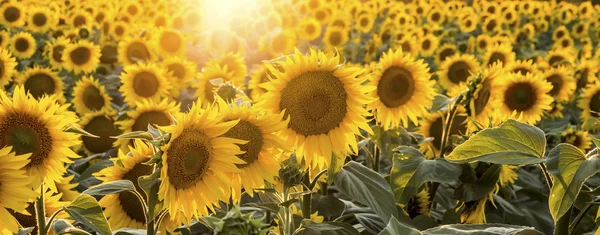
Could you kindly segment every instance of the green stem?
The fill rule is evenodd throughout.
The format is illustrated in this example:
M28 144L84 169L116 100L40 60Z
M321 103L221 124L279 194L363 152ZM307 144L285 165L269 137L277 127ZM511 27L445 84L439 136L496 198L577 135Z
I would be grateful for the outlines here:
M313 189L308 186L313 184L310 181L310 169L309 167L304 177L304 179L303 186L305 191L311 191L311 193L306 193L308 194L303 195L302 206L302 213L304 218L309 219L310 219L311 213L312 190Z
M545 178L548 186L551 191L553 184L553 182L551 176L548 171L546 166L543 162L539 164L540 167L542 172L543 172Z
M315 189L314 188L319 181L318 180L319 178L327 172L327 170L324 170L318 173L310 184L309 186L309 190Z
M39 234L47 234L52 225L53 220L54 220L59 213L65 210L64 206L63 208L61 208L52 214L52 215L46 224L46 226L43 232Z
M440 153L439 158L444 158L444 156L448 142L450 134L450 132L453 120L460 103L463 99L463 95L461 94L458 98L453 104L448 114L448 116L443 127L441 143L440 148Z
M289 208L287 206L283 208L284 212L283 220L284 224L283 229L284 227L283 235L291 235L291 231L292 221L291 212ZM283 193L283 200L284 202L289 200L289 186L288 188L285 184L284 186Z
M569 225L572 209L572 207L570 207L564 215L560 218L556 222L554 230L553 235L565 235L569 234Z
M375 144L374 147L374 167L373 169L375 172L379 172L380 164L380 153L379 149Z
M354 217L354 214L346 214L344 215L343 215L335 219L334 222L339 222L344 220L348 218Z
M585 215L591 208L594 204L595 203L588 203L584 208L577 216L574 220L569 226L569 234L573 234L573 233ZM600 201L600 199L597 199L592 202L596 202Z
M42 235L46 235L46 228L45 215L44 194L44 184L42 181L41 188L41 193L34 205L35 210L37 218L38 228L39 234Z

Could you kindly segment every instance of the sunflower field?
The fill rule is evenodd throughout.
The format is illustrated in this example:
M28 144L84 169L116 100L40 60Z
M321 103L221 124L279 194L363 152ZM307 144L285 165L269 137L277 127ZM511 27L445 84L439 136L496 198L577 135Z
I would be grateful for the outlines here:
M565 1L307 0L1 0L0 9L0 235L154 235L158 234L291 235L403 235L480 234L559 235L600 234L600 7L590 1Z

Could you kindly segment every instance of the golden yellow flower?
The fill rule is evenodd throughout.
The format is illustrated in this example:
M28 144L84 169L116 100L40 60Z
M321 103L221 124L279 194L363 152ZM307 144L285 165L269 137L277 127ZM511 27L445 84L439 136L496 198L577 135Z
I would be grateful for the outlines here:
M56 99L62 103L65 99L63 91L64 87L64 84L57 72L50 70L52 69L34 66L33 68L29 68L21 73L15 80L15 85L22 85L27 93L29 93L33 98L38 99L42 98L44 96L48 96L52 95L56 97Z
M285 62L278 63L285 72L281 72L272 65L266 65L275 78L263 87L269 91L263 95L259 105L275 113L279 113L285 110L285 115L289 122L288 128L282 131L282 136L290 143L295 144L298 159L304 158L308 166L329 166L332 154L341 160L349 153L358 152L356 135L360 134L359 128L372 133L364 117L367 113L363 106L372 103L375 99L368 97L365 93L373 91L375 87L361 85L366 78L356 77L363 72L362 68L352 67L346 68L340 65L341 59L338 55L330 55L312 50L304 57L297 49L294 54L286 58Z
M91 75L83 78L81 80L77 81L73 89L73 100L72 102L76 112L80 114L84 114L96 111L104 110L108 111L112 109L111 103L112 99L108 94L104 85L101 85L98 80L94 79Z
M118 90L123 94L125 102L131 107L135 107L136 103L145 99L157 102L168 96L171 86L166 77L166 71L161 67L153 63L140 63L131 65L125 67L123 72L120 77L122 85Z
M459 87L461 83L465 83L470 75L479 72L479 64L474 56L467 54L456 54L446 59L441 65L439 72L438 70L439 83L442 87L448 90L452 93L456 93L453 90Z
M77 41L79 42L68 44L64 50L62 55L63 67L68 70L76 74L86 73L90 73L94 71L100 62L101 51L100 47L92 42L84 40Z
M569 101L574 93L577 86L575 79L572 75L572 71L567 67L563 66L558 66L560 67L551 68L542 74L541 78L552 84L552 88L548 94L553 97L557 99L558 101L565 102Z
M98 138L83 136L81 138L82 140L81 147L88 155L92 155L109 151L113 147L113 143L117 140L111 137L117 136L121 133L115 125L116 114L113 110L109 112L105 111L97 111L84 114L79 123L81 128L91 134L98 136Z
M59 182L66 171L66 163L71 163L79 156L69 148L77 145L79 136L76 134L62 131L68 126L78 122L76 115L68 110L68 105L59 105L54 97L45 96L38 100L27 94L22 86L16 86L11 99L4 92L0 90L0 132L5 134L0 136L0 147L10 146L18 154L29 154L30 161L24 168L28 177L32 179L30 186L34 188L39 187L42 181L54 192L56 191L55 182Z
M26 21L25 7L22 2L14 1L8 1L3 3L0 7L0 23L8 27L12 27L16 28L24 25Z
M143 38L127 36L119 42L118 47L118 61L124 65L129 65L134 64L140 62L151 62L156 60L156 56L153 51L149 44Z
M491 66L495 63L500 63L505 66L512 63L515 59L516 55L512 50L512 45L505 43L496 44L488 47L484 55L484 62L487 66Z
M5 234L7 229L9 234L18 234L19 226L17 219L10 213L14 211L24 212L28 206L28 202L32 201L37 197L37 193L30 188L31 179L24 169L29 163L28 155L17 155L13 152L11 147L4 147L0 149L0 171L3 173L0 177L0 184L3 186L0 189L0 216L3 220L0 220L0 233Z
M494 95L498 97L494 102L493 107L497 115L498 120L501 121L511 118L515 118L521 121L529 124L533 124L540 120L545 111L551 110L552 97L548 94L552 89L552 85L544 80L537 74L529 73L525 75L518 73L507 73L498 80L498 87Z
M67 38L63 36L57 38L53 38L50 42L45 45L44 51L44 55L49 62L52 68L58 70L62 70L63 68L63 62L62 57L64 50L71 42L68 38Z
M8 50L2 49L0 49L0 87L7 85L12 81L13 75L17 72L16 67L18 64L15 59Z
M232 73L231 76L225 81L233 81L234 85L242 87L245 86L246 78L248 71L245 59L241 54L237 53L232 53L230 52L218 58L212 59L206 63L205 67L214 67L219 64L223 68L225 68Z
M155 36L154 43L154 47L157 51L159 55L164 57L169 55L173 56L177 56L184 55L187 47L185 39L183 34L179 31L175 29L162 28L153 33Z
M33 56L36 51L37 44L35 39L30 33L26 32L20 32L12 36L11 41L9 45L9 49L17 59L28 59Z
M301 39L310 41L316 39L321 35L322 27L318 20L315 19L311 17L307 17L307 18L302 19L299 23L297 27L298 33L298 37ZM343 26L335 25L336 26L342 27Z

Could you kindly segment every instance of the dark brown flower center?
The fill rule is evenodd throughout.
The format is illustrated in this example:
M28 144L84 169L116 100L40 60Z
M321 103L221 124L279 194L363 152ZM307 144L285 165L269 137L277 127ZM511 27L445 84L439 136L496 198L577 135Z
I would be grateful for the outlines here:
M166 163L168 168L167 173L171 185L172 185L177 189L185 189L195 185L196 182L202 178L208 169L211 156L212 148L209 137L201 130L192 128L184 129L180 136L172 140L168 149L167 150Z
M103 115L101 115L91 119L88 124L83 127L84 130L90 133L99 137L97 138L82 136L82 141L87 150L95 154L105 152L111 149L116 139L110 137L119 135L119 131L117 129L114 124L114 120Z
M133 79L133 89L137 95L145 98L154 96L157 92L159 88L159 83L158 79L155 74L147 71L143 71L136 74Z
M248 141L248 143L239 145L241 150L246 153L237 156L243 160L248 164L251 164L258 160L260 152L262 148L264 140L262 132L260 128L253 124L245 120L240 120L236 125L223 135L225 137ZM246 164L242 164L237 166L241 168L247 165Z
M93 110L100 110L105 106L105 102L106 102L99 89L93 85L89 85L89 86L85 88L81 97L84 104L88 109Z
M78 47L72 51L69 55L71 60L75 65L80 66L84 65L90 61L91 57L91 52L89 48L82 46Z
M408 102L413 96L415 89L415 83L414 78L411 72L405 68L396 66L388 68L382 75L377 88L377 93L382 103L389 108L395 108L400 106Z
M33 97L37 99L45 95L50 95L55 93L56 85L54 80L51 75L42 72L33 74L27 78L24 84L25 90L30 93Z
M347 110L347 106L346 101L347 97L347 93L342 82L330 71L312 71L303 73L289 81L286 87L281 91L280 110L285 110L286 117L290 118L289 128L300 134L307 136L325 134L338 127L346 116Z
M161 47L166 51L170 53L176 53L181 47L183 42L182 41L181 37L177 34L173 32L166 32L161 35L160 42Z
M51 153L53 140L48 129L45 124L41 122L38 118L32 116L26 113L12 113L6 113L4 117L0 122L0 147L12 146L12 150L18 155L31 153L30 160L26 167L27 168L40 166Z
M13 6L9 6L11 7L6 8L4 12L4 18L10 23L14 22L20 19L21 15L21 10L18 8Z
M470 71L472 68L464 61L455 61L449 68L447 76L450 81L455 84L459 84L462 82L466 82L468 77L470 76Z
M551 83L553 87L548 93L549 95L554 96L558 95L563 85L563 78L558 74L553 74L545 79Z
M509 86L505 93L505 98L504 102L507 107L511 110L526 111L533 107L536 103L538 98L535 89L531 83L525 82L521 82L519 83L515 83Z

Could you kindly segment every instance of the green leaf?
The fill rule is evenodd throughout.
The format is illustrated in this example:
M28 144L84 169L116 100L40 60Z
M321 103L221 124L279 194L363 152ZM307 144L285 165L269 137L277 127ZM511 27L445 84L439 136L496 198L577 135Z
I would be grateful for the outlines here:
M143 131L135 131L133 132L125 133L118 136L113 137L111 138L120 139L138 139L149 140L147 141L153 140L153 138L151 134L147 132Z
M327 222L317 223L310 220L303 220L300 227L292 234L297 235L355 235L360 235L360 233L353 227L349 224L338 222Z
M382 220L387 223L391 217L398 217L398 213L395 202L392 190L383 177L378 173L354 161L350 161L343 167L336 177L335 182L340 192L361 203L370 207L377 215L381 216Z
M546 161L549 173L553 176L553 186L550 193L549 202L550 211L555 222L565 214L573 204L582 187L583 183L590 177L600 171L600 158L594 156L587 160L584 153L578 148L569 144L559 144L549 152Z
M158 202L158 192L160 184L160 168L150 175L138 177L138 184L142 189L146 195L147 201L149 207L148 214L148 218L154 219L155 214L155 210L153 209Z
M71 123L64 131L66 132L79 134L80 135L93 138L99 138L99 136L94 135L84 130L80 127Z
M90 235L90 233L75 227L65 220L61 219L55 219L52 224L51 227L54 232L55 235L69 234L78 235Z
M462 170L461 166L448 162L443 159L426 160L422 153L418 150L412 147L405 146L395 149L398 153L394 155L390 179L396 201L401 204L406 204L411 197L417 193L419 189L425 182L430 181L442 183L448 183L455 182L461 174Z
M493 190L499 178L500 173L502 165L498 164L494 164L487 169L480 178L477 178L474 171L468 165L462 166L464 167L463 174L459 177L460 183L454 192L454 198L463 201L473 201L478 200L486 196L489 192ZM484 162L479 164L485 164Z
M599 138L595 135L588 135L590 136L592 141L596 147L600 147L600 138Z
M501 224L479 224L475 225L465 224L453 224L451 225L444 225L423 231L423 235L446 235L450 234L457 235L471 235L475 234L480 235L544 235L540 232L531 227L513 225Z
M83 192L84 194L95 195L102 195L115 194L128 191L132 191L136 190L134 185L131 181L127 180L116 180L118 181L114 181L101 184L88 189Z
M356 219L369 233L370 234L376 234L383 230L385 228L386 224L382 221L380 217L374 214L370 213L355 213L354 215Z
M140 229L124 228L120 228L120 229L113 231L113 235L146 235L147 233L148 232L144 229Z
M65 206L65 211L75 220L79 222L99 234L104 235L111 235L111 230L102 209L98 203L95 198L87 194L81 194L76 198L66 207Z
M409 227L401 223L395 218L394 217L390 219L390 220L386 227L378 234L381 235L396 235L400 234L405 235L421 235L423 234L419 231L415 229Z
M446 158L448 161L458 163L465 163L477 161L500 164L516 165L535 164L543 162L542 155L543 157L546 145L545 133L542 130L534 126L529 125L510 119L496 128L491 128L483 130L472 136L466 141L454 149Z
M101 160L97 162L89 167L80 175L79 180L80 181L86 180L87 179L93 176L94 173L98 172L103 169L110 166L113 166L113 162L111 160L107 159L103 160Z

